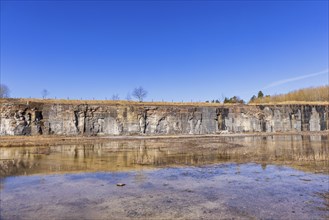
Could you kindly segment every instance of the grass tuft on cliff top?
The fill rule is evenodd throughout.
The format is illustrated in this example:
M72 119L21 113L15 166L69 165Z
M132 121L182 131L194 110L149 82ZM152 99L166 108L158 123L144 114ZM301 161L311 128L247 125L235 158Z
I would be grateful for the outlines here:
M325 85L327 86L314 87L301 89L290 92L286 94L282 94L271 96L266 96L262 98L257 98L251 101L249 104L303 104L325 104L325 105L329 104L329 85Z
M222 103L217 103L195 102L140 102L136 101L116 100L79 100L57 99L47 99L27 98L7 98L3 99L0 99L0 103L20 103L24 104L31 103L39 103L60 104L73 104L80 105L78 104L100 105L119 105L128 106L132 105L139 106L221 106L225 105ZM225 104L226 105L237 105L235 104Z

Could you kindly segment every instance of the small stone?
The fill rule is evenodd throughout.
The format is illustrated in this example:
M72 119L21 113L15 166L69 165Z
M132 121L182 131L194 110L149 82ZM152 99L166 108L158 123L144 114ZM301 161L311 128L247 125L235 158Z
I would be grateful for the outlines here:
M121 187L126 185L127 184L121 183L117 183L116 185Z

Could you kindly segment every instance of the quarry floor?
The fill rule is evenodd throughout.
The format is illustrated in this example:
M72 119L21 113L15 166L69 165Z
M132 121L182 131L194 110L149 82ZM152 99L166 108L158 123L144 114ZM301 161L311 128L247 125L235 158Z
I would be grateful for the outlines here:
M190 135L132 135L128 136L122 135L92 136L68 136L50 135L28 136L0 136L0 147L4 147L31 146L59 145L66 144L79 144L98 143L107 142L110 140L129 140L152 139L154 140L159 139L194 139L226 137L236 137L259 136L266 136L289 135L329 135L329 129L324 131L320 131L312 132L308 131L302 132L286 132L264 133L221 133L217 134L197 135L196 134Z

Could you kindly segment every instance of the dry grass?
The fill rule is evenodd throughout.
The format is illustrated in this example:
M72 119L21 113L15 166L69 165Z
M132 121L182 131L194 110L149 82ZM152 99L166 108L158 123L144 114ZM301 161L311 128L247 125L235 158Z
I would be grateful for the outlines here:
M279 104L277 103L284 104L323 104L328 105L329 103L329 86L320 86L322 87L308 88L302 89L290 92L286 94L275 95L273 96L268 97L258 98L254 100L250 103L248 104Z
M94 105L126 106L175 106L198 107L209 107L230 106L241 105L243 104L221 103L192 102L143 102L120 100L115 101L111 100L81 100L59 99L47 99L25 98L0 98L0 103L11 103L22 104L35 103L58 104L66 104L79 105L83 104ZM267 104L280 104L284 105L299 104L328 105L329 103L329 86L322 86L322 87L302 89L285 94L277 95L269 97L265 97L260 99L258 98L253 101L249 103L250 105Z
M73 104L78 105L82 104L95 105L101 105L124 106L132 106L130 105L137 106L190 106L197 107L210 106L214 107L219 106L223 106L224 104L221 103L217 103L195 102L143 102L131 101L119 100L115 101L111 100L79 100L57 99L43 99L27 98L17 99L11 98L7 98L9 99L0 99L0 103L20 103L24 104L29 103L36 103L59 104ZM235 104L225 104L225 105L226 106L230 106Z
M98 105L121 106L168 106L203 107L213 107L234 106L240 106L244 104L222 103L217 103L195 102L141 102L120 100L116 101L108 100L78 100L56 99L42 99L26 98L18 99L10 98L8 99L0 99L0 104L3 103L27 104L36 103L57 104L78 105L86 104L91 105ZM278 104L283 105L290 105L294 104L299 105L329 105L329 101L279 101L266 98L262 99L258 99L253 102L247 104L250 105L257 105L261 104L276 105Z

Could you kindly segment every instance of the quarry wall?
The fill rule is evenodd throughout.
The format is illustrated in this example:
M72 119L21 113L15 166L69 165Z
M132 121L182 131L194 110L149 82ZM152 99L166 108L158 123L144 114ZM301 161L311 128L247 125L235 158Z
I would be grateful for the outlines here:
M35 102L17 102L8 101L0 103L0 135L117 135L187 134L212 134L226 132L234 133L253 132L280 132L303 131L321 131L329 129L329 105L235 105L227 106L219 104L216 106L199 106L169 105L165 106L161 105L139 105L131 104L125 105L103 104L63 104Z

